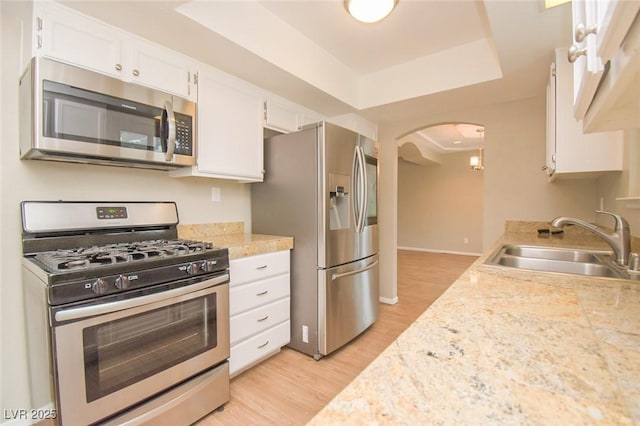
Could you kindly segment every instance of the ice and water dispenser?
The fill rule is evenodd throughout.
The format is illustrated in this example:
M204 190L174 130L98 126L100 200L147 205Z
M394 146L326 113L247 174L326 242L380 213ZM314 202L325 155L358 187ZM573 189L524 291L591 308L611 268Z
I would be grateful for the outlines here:
M350 177L348 176L333 174L329 174L329 194L330 198L329 215L329 230L349 229L350 225L350 220L349 209L351 192L350 189Z

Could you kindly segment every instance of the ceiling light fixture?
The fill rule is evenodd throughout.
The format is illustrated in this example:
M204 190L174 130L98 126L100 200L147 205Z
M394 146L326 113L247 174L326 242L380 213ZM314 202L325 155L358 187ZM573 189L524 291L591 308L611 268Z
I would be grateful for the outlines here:
M344 5L347 11L357 20L366 23L373 23L381 20L391 13L391 12L395 7L399 0L344 0Z

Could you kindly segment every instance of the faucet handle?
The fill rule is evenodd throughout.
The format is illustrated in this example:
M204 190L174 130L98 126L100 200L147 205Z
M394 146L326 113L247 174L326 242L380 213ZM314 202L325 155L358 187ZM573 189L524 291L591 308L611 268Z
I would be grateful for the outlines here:
M612 216L615 220L615 226L614 230L617 231L624 229L629 229L629 225L628 221L618 214L606 211L600 210L596 210L595 212L599 214L603 214Z

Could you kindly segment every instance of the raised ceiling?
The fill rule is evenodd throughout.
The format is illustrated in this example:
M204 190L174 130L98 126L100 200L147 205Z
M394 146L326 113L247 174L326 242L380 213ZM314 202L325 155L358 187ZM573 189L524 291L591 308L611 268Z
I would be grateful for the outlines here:
M404 136L398 140L399 149L397 155L405 160L420 165L426 165L441 164L443 160L443 155L466 151L475 151L484 147L484 141L485 129L482 125L470 123L444 123L433 125Z
M479 40L491 37L486 13L480 2L466 1L417 2L404 0L400 2L387 19L375 24L364 24L356 21L346 13L342 1L259 1L258 3L289 25L320 48L330 52L334 57L356 73L362 75L378 71ZM432 13L437 5L437 13Z
M172 48L326 115L355 112L380 123L390 123L439 112L490 104L542 95L554 47L570 44L571 11L568 4L545 11L542 0L465 0L459 1L401 0L390 16L375 24L362 24L351 18L345 11L342 0L232 1L126 1L63 1L70 7Z

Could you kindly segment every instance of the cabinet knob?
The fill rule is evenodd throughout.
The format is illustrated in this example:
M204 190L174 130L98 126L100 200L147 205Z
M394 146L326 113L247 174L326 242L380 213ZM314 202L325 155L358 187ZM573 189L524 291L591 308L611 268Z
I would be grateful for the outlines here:
M138 69L134 69L132 72L134 76L137 76L135 77L139 76L140 73Z
M578 24L575 29L574 36L575 37L575 41L579 43L583 41L588 35L593 34L597 34L597 25L591 26L592 27L587 27L583 24Z
M122 65L118 63L118 64L115 65L115 69L118 71L121 71L122 69Z
M586 48L582 49L579 48L575 45L573 45L569 48L568 53L568 60L570 63L574 63L580 56L584 56L588 53Z

